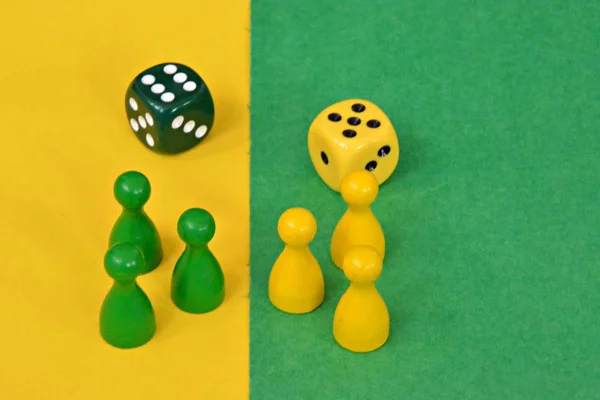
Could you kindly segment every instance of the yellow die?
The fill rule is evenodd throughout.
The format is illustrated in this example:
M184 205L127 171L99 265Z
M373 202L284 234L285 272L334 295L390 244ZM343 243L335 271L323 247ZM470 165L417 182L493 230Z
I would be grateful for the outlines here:
M369 101L357 99L350 99L332 105L323 110L311 124L308 135L308 147L311 160L317 173L326 184L332 189L339 193L342 179L349 173L356 170L366 169L372 172L380 185L390 177L398 164L400 149L396 132L389 119L379 107Z

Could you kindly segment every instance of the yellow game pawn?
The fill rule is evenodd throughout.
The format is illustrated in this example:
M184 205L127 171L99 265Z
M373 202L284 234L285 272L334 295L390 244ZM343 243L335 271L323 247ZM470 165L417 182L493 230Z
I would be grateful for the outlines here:
M375 286L375 282L382 272L383 262L378 252L371 247L365 246L359 246L350 250L344 260L343 268L345 276L351 281L350 286L341 298L335 311L333 323L333 335L338 344L348 350L362 353L374 351L384 345L389 336L390 326L390 319L387 307L382 297Z
M312 213L304 208L290 208L281 215L278 224L278 232L280 237L285 244L285 248L276 261L271 271L269 279L269 299L274 306L282 311L293 314L299 314L308 313L320 306L324 298L324 280L321 267L309 248L309 243L314 239L317 229L317 223Z
M338 223L334 230L331 241L331 257L335 265L341 269L344 258L348 251L356 246L365 245L373 247L384 260L385 256L385 237L381 226L371 209L371 205L377 197L379 189L379 185L373 174L366 170L360 170L349 173L342 182L341 195L349 207Z

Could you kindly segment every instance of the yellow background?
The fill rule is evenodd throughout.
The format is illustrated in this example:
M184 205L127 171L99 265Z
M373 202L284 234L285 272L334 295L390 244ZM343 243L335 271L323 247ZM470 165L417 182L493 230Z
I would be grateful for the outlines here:
M47 1L3 2L0 14L1 55L0 205L3 211L0 226L3 259L0 268L0 399L172 399L240 399L248 397L249 179L249 1L105 1L51 2ZM112 183L119 174L133 168L149 176L153 192L146 209L158 227L164 243L165 260L158 270L138 280L155 306L158 328L154 340L135 350L117 350L104 343L98 333L98 311L111 283L101 264L110 230L121 209L112 196ZM201 146L179 156L158 156L140 144L128 127L124 102L125 89L132 78L146 67L166 61L186 63L205 78L216 101L216 125ZM210 315L194 316L178 311L169 299L170 273L184 246L175 233L178 216L189 207L204 207L214 214L218 230L211 246L227 275L226 302Z

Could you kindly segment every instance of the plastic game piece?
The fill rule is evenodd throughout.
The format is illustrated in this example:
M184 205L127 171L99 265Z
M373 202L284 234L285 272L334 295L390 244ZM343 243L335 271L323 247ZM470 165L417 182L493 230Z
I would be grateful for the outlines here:
M184 212L180 217L178 223L178 233L180 237L186 244L186 248L178 260L172 273L171 290L171 298L175 305L183 311L196 314L209 312L219 307L225 299L225 289L224 274L218 261L209 248L208 245L214 236L216 227L214 218L208 211L198 208L192 208Z
M318 114L310 126L308 134L308 150L314 167L317 173L327 186L334 190L339 192L343 178L350 172L357 170L367 170L372 172L380 185L388 179L396 168L399 160L400 148L396 132L391 122L384 112L376 105L366 100L350 99L331 105Z
M334 229L331 241L331 257L334 263L338 268L342 268L344 258L348 251L358 245L370 245L379 253L381 257L385 259L385 237L381 226L371 209L371 205L377 198L379 187L375 178L371 172L364 170L358 170L347 175L341 186L341 194L348 207Z
M214 101L206 84L199 74L187 66L179 63L163 63L151 67L143 71L135 77L126 90L125 101L126 113L129 125L138 139L148 148L155 152L160 153L172 154L184 152L194 147L207 137L213 127L215 115Z
M120 175L116 180L114 186L114 196L123 209L111 231L109 241L109 246L123 242L130 242L139 248L144 255L145 263L141 273L147 273L157 268L163 258L161 239L156 227L143 208L151 196L151 186L146 176L136 171L129 171Z
M105 270L114 282L102 305L100 315L100 332L105 341L113 346L124 349L137 347L146 343L154 336L156 329L156 322L153 307L148 297L138 285L136 279L144 267L144 258L140 250L130 243L120 243L113 246L106 252L104 260Z
M344 259L343 270L345 275L350 281L350 286L342 296L335 310L333 321L333 335L336 341L341 347L354 352L371 352L383 346L389 337L390 327L390 319L388 309L384 300L374 285L383 270L382 259L376 250L368 246L358 246L349 251Z
M281 215L278 224L278 233L285 245L284 249L276 261L271 271L269 279L269 298L272 304L281 311L293 314L309 313L317 308L322 304L324 297L324 279L320 265L309 248L309 244L315 237L317 230L317 223L312 213L304 208L290 208Z

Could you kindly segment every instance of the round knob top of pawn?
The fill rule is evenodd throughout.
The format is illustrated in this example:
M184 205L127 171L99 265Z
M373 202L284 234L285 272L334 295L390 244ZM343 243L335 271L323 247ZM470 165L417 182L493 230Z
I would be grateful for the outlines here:
M132 210L139 209L143 207L149 199L151 192L151 188L150 183L146 176L139 172L135 171L129 171L120 175L116 180L114 186L114 194L116 199L124 208Z
M105 270L111 278L119 282L125 283L134 281L143 269L144 259L142 252L133 244L127 242L123 242L111 246L105 254L104 261Z
M281 239L284 243L291 245L308 245L315 237L317 229L317 224L315 218L311 212L306 209L297 207L299 208L291 208L285 211L280 217L278 223L278 232Z
M348 251L343 262L343 270L345 275L351 282L362 283L373 283L378 279L382 271L383 265L383 260L377 251L373 248L369 246L357 246Z
M377 180L373 174L366 170L357 170L350 173L343 179L340 190L342 197L347 204L355 206L368 206L375 201L379 190L379 185Z
M215 234L216 227L214 218L208 211L198 208L192 208L185 211L180 217L178 221L178 234L183 241L189 245L194 246L202 246L208 244Z

